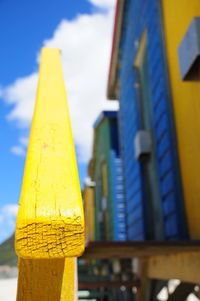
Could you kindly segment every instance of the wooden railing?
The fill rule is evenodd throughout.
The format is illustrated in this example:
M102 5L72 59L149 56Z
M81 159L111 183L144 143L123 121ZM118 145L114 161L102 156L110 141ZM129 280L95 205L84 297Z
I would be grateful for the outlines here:
M56 49L43 49L41 56L40 74L35 107L26 161L18 215L16 226L16 251L19 258L19 271L17 301L53 301L64 300L69 301L76 300L77 283L76 262L75 258L82 254L84 249L84 218L81 195L69 114L60 58L60 51Z

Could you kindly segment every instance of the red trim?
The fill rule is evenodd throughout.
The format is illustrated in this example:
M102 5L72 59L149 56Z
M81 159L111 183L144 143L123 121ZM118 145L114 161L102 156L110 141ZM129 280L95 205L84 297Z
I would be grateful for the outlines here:
M117 38L118 25L118 21L120 13L120 1L122 0L117 0L115 15L114 30L113 35L112 48L110 64L109 70L108 83L108 97L110 93L109 92L110 89L112 84L111 82L112 78L112 71L113 59L116 46Z

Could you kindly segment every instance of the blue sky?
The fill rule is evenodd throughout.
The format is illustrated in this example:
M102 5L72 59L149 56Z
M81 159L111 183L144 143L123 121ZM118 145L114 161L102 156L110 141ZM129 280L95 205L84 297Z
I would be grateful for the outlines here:
M86 165L90 156L92 140L92 124L101 109L111 105L106 102L106 86L111 44L115 0L36 0L32 1L20 0L16 1L10 0L0 0L0 38L1 42L0 53L0 136L1 140L0 149L0 242L10 235L14 228L17 209L23 175L23 171L34 102L38 76L38 59L41 47L45 46L61 48L64 72L67 89L78 162L80 178L82 185L86 174Z

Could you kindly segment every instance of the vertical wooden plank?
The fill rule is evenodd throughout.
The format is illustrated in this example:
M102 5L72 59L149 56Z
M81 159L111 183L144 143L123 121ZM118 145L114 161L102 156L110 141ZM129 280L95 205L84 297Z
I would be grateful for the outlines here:
M75 258L67 258L69 259L65 259L64 271L63 276L62 286L61 299L59 300L64 301L77 301L78 299L78 284L77 265L77 259Z
M43 259L42 260L36 259L33 260L29 259L19 259L19 275L18 282L17 301L77 301L77 283L76 258L69 258L67 259L51 259L47 260Z
M95 225L94 214L95 216L94 207L94 189L91 187L86 186L84 189L83 196L84 200L84 204L85 222L85 234L86 242L88 242L94 240L94 238L95 228L94 230Z

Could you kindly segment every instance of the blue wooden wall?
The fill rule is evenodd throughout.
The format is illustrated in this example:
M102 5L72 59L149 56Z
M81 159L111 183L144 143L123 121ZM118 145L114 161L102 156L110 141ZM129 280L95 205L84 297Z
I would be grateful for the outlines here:
M147 29L147 47L149 66L149 75L151 80L152 112L153 120L152 122L155 141L161 201L163 215L164 235L164 239L182 239L187 237L187 230L185 219L182 192L180 183L179 168L176 147L176 142L173 123L173 117L170 96L170 91L168 83L167 67L165 59L165 51L163 39L160 0L125 0L124 16L120 46L120 69L118 74L120 85L120 97L119 127L125 184L125 190L127 209L127 227L129 240L141 240L146 239L146 208L148 200L144 200L144 194L142 182L141 166L139 162L135 160L134 155L133 141L136 133L139 128L139 117L137 103L137 91L135 86L136 76L133 65L138 48L138 43L145 29Z
M112 187L113 213L113 224L114 240L119 241L124 241L127 239L126 230L126 221L124 191L123 171L122 170L122 159L117 156L116 151L112 150L110 152L111 174Z

